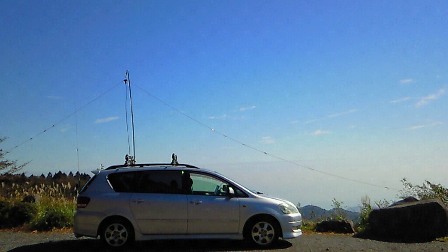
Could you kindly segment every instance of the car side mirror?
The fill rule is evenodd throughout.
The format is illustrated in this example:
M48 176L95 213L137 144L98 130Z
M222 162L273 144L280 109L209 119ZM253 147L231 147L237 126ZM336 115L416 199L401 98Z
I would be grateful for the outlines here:
M232 187L228 187L228 193L227 193L229 197L234 197L235 195L234 189Z
M227 196L232 197L235 195L234 190L233 188L228 185L223 185L222 190L223 188L223 190Z

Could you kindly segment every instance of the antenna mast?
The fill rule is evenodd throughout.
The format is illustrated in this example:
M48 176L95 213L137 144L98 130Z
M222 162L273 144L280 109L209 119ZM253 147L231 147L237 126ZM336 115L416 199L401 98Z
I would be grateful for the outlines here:
M133 104L131 87L131 83L129 75L129 71L127 70L125 74L124 84L128 87L129 91L130 107L131 117L132 137L133 152L133 156L129 157L130 156L126 155L126 164L135 164L136 157L135 150L135 136L134 121Z

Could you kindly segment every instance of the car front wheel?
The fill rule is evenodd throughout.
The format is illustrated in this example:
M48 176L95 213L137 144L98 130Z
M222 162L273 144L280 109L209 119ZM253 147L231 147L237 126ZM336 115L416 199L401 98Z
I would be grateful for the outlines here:
M112 219L104 224L100 235L102 241L107 245L113 248L119 248L128 245L133 242L134 236L133 230L131 226L127 221L120 219Z
M280 227L279 229L277 222L273 218L269 218L265 217L265 218L258 219L250 222L247 230L246 237L251 243L257 246L265 247L269 246L273 244L278 240L280 232Z

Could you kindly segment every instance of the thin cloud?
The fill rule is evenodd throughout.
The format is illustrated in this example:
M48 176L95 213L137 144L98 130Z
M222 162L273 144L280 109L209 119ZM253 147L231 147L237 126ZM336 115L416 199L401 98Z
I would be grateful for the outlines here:
M214 115L208 116L208 119L211 120L244 120L245 118L244 114L239 112L251 111L249 110L253 110L257 107L254 105L251 106L241 107L237 110L234 110L229 113L227 113L220 115Z
M222 114L224 115L216 116L209 116L208 119L213 120L225 120L229 117L228 116L227 114Z
M408 79L402 79L398 82L401 82L399 83L405 85L414 83L415 81L415 80L411 78L406 78Z
M254 105L250 106L242 107L238 110L242 112L252 110L256 108L256 106Z
M411 97L404 97L400 98L390 101L390 103L396 104L397 103L402 103L408 101L412 99Z
M304 122L304 124L309 124L320 121L328 119L331 119L344 116L347 115L358 112L360 110L356 109L351 109L346 111L345 111L327 115L323 117L315 119L312 119Z
M418 108L425 106L429 103L433 101L437 100L442 97L445 93L445 89L441 89L436 92L436 93L420 98L418 102L417 102L415 106Z
M120 119L119 118L118 116L114 116L112 117L100 118L95 121L95 124L99 124L106 123Z
M419 130L419 129L435 127L444 124L441 122L432 122L434 123L425 124L415 125L408 128L408 130Z
M358 111L357 109L352 109L347 111L346 111L332 114L327 116L329 118L334 118L339 117L350 114L354 113Z
M321 118L319 119L312 119L307 121L306 120L304 124L310 124L315 122L320 121L326 118Z
M311 133L311 135L316 136L326 135L332 133L329 131L319 129Z

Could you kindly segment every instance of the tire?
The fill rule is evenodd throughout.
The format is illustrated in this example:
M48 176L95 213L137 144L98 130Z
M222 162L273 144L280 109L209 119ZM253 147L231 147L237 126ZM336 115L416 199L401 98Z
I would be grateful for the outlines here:
M276 220L272 218L268 217L262 217L249 222L246 230L245 237L251 244L260 247L267 247L272 245L277 242L280 235L281 230Z
M127 246L132 243L133 243L134 239L134 231L132 227L128 221L122 219L116 218L118 219L112 219L106 222L102 227L100 235L102 241L108 246L112 248L121 248Z

